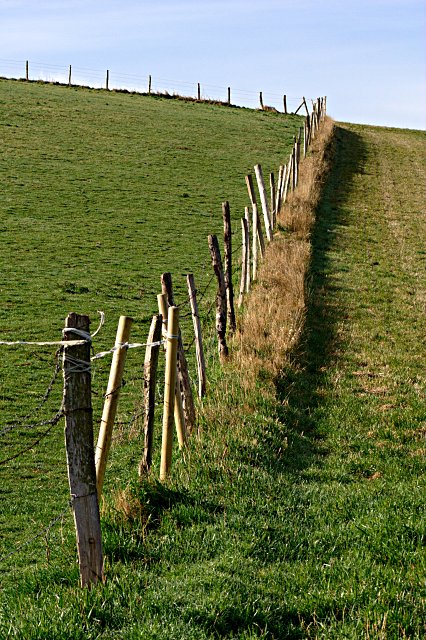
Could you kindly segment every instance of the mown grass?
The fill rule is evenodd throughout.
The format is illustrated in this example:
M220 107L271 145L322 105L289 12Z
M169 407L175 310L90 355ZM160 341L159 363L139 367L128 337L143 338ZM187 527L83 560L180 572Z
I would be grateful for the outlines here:
M171 483L163 485L150 478L142 483L117 481L120 491L103 506L103 522L107 583L89 592L78 589L71 535L52 539L49 558L35 572L15 570L19 591L8 585L3 591L0 630L6 638L352 638L424 638L425 601L424 458L425 419L422 318L424 299L424 133L339 124L334 137L334 162L316 212L308 279L309 299L297 349L287 354L278 378L271 379L267 350L254 387L247 383L246 370L224 369L206 402L200 438L193 438L185 459L177 458ZM285 228L289 243L296 241Z

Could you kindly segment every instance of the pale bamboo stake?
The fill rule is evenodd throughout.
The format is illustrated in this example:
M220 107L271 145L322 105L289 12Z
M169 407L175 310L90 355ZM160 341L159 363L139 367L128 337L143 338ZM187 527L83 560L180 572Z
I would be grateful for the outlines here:
M216 296L216 328L218 339L218 350L221 361L225 361L229 354L228 347L226 341L227 307L226 288L219 246L216 235L208 235L208 242L214 271L216 275L218 283L218 288Z
M179 311L177 307L170 307L168 311L168 326L166 356L166 366L164 396L163 422L162 435L162 444L160 470L160 481L166 480L170 474L172 461L173 430L174 414L174 409L176 393L178 332L179 324L178 325Z
M195 338L196 356L198 376L198 394L200 399L204 397L206 393L206 368L203 345L201 325L198 308L194 278L193 274L187 274L187 284L192 315Z
M253 211L252 222L252 268L253 272L252 276L252 280L256 281L257 277L258 259L258 244L257 240L258 232L258 219L257 208L254 203L252 206Z
M247 256L248 234L248 229L247 220L244 218L241 219L242 233L242 267L240 289L238 302L238 306L241 307L243 302L243 298L246 287L246 282L247 278L246 274L247 268Z
M133 319L122 315L119 320L115 343L115 350L113 354L109 379L105 396L105 399L96 449L95 454L95 458L97 485L98 498L101 497L107 460L111 444L113 427L116 414L127 352L127 348L123 347L129 340L131 326Z
M65 417L65 437L69 484L76 532L81 586L89 586L103 579L103 561L99 507L96 486L96 474L93 443L93 428L91 394L90 344L89 321L88 316L71 313L66 317L64 337L64 341L81 340L81 332L87 333L88 341L80 345L64 347L63 358L64 391L63 400L63 410ZM77 333L73 333L72 329L76 329Z
M261 166L258 163L254 168L258 185L259 194L260 196L265 228L266 235L269 242L272 240L271 225L270 215L263 175Z
M182 400L182 395L180 386L177 382L176 387L174 410L174 417L177 433L186 433L186 426ZM159 311L163 319L162 335L165 340L167 338L168 330L168 308L167 294L164 293L157 296ZM165 350L167 350L167 340L165 346ZM178 371L177 373L177 380L179 380Z
M248 191L253 210L253 212L255 211L258 218L256 227L257 231L257 235L260 247L261 256L264 257L265 247L265 243L262 228L258 214L257 204L253 181L251 174L245 176L245 178Z
M270 188L271 200L270 204L271 220L271 233L276 225L276 210L275 206L276 196L275 177L273 172L271 172L269 178L270 176Z
M162 328L162 315L158 314L153 316L148 336L144 362L144 386L143 390L144 398L144 449L143 456L140 462L138 471L140 476L150 472L152 461L153 435L155 410L155 397L157 377L157 370L160 345L153 345L161 340Z
M230 335L235 334L236 328L236 321L234 305L234 294L232 278L232 242L231 221L229 203L227 201L222 204L222 209L224 229L224 273L226 289L227 299L228 326Z
M247 260L246 267L246 293L249 293L250 289L251 275L250 266L251 268L251 255L250 232L250 215L249 208L245 206L245 218L247 222L247 231L248 231L246 240L247 244L246 259Z

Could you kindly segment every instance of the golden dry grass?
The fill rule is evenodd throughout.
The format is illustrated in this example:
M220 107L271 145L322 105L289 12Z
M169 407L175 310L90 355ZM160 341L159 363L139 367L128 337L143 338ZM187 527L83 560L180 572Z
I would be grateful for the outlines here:
M272 379L279 375L292 349L297 343L303 323L306 304L306 276L310 258L310 233L315 217L315 212L321 192L322 185L329 167L334 126L333 120L327 118L316 138L307 157L301 162L298 187L289 196L278 217L279 226L286 228L290 233L277 232L267 248L257 282L253 289L241 321L236 341L240 344L234 359L240 370L245 371L245 381L252 384L257 378L261 370L268 373Z

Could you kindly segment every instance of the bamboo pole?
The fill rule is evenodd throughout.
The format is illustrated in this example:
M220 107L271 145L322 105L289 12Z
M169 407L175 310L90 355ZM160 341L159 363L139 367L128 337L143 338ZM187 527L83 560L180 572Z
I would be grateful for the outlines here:
M103 578L103 560L99 508L96 486L96 474L93 443L93 427L91 397L90 336L89 329L90 321L88 316L70 313L65 320L64 341L80 340L83 332L88 338L87 342L80 345L64 346L63 359L64 391L63 402L63 410L65 417L65 437L69 484L75 525L81 586L90 586Z
M196 289L193 274L187 274L187 284L190 303L195 337L196 356L198 377L198 394L200 399L204 397L206 393L206 368L203 345L201 325L196 296Z
M239 294L238 305L240 307L242 306L244 294L246 289L247 273L247 260L248 238L248 229L247 220L244 218L241 219L242 233L242 266L240 288Z
M250 217L249 208L245 206L245 218L247 222L247 228L248 232L246 240L247 246L246 258L247 262L246 267L246 293L249 293L250 289L251 275L250 269L251 263L251 254L250 231Z
M179 315L179 311L177 307L170 307L168 311L168 326L166 356L166 366L164 396L163 424L162 433L162 444L160 468L160 481L166 480L170 474L172 461L173 430L174 410L176 391L178 332L179 326L178 321Z
M261 165L257 164L254 168L256 176L261 203L264 220L265 230L267 238L269 242L272 240L271 225L270 214L263 175Z
M131 325L133 321L131 317L121 316L120 318L116 336L115 345L105 399L96 449L95 454L95 458L97 485L98 498L101 497L107 460L111 444L113 427L117 410L125 363L127 352L127 348L123 346L128 342L130 334Z
M161 345L155 344L161 340L162 330L162 315L158 314L153 316L148 336L144 362L144 382L143 386L144 406L144 449L142 458L140 462L138 471L140 476L150 472L152 463L153 435L155 410L155 397L157 377L158 358Z
M261 256L264 257L265 247L265 243L262 229L260 221L258 214L257 204L253 181L251 174L245 176L248 192L252 206L253 212L253 216L255 211L257 218L256 231L257 235L256 238L258 239L260 248Z
M208 235L208 242L212 260L213 268L217 278L218 284L218 288L216 296L216 328L218 339L218 349L221 362L226 360L229 354L228 347L226 341L227 307L226 288L219 246L216 235Z
M227 201L222 203L222 210L224 229L224 273L226 289L227 301L228 327L229 332L232 336L236 330L236 321L234 305L234 294L232 278L232 240L231 221L229 203Z
M271 199L270 203L271 225L271 234L276 225L276 206L275 208L276 200L276 196L275 177L273 172L271 172L269 177L270 179L270 189Z
M179 376L177 370L176 378L177 380L175 394L174 417L177 433L186 433L185 415L184 414L182 399L182 394L179 383ZM159 311L163 319L163 323L162 334L164 339L167 339L168 325L168 309L167 294L164 293L157 296ZM168 349L165 342L165 351Z
M182 400L186 427L185 431L192 432L196 424L196 415L190 378L182 340L181 332L179 328L178 353L178 376L180 388L182 392ZM169 307L174 305L174 299L171 273L167 272L162 274L161 279L162 292L166 294Z

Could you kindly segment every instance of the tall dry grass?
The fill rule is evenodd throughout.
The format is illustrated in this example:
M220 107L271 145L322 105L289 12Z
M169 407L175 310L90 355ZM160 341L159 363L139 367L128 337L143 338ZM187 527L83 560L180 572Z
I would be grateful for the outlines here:
M298 187L289 196L278 217L278 225L288 233L278 231L266 251L257 282L252 291L242 318L236 340L239 344L234 360L240 370L244 372L245 384L252 385L261 374L273 380L279 375L288 360L289 354L298 341L303 325L307 301L306 280L311 251L310 236L323 184L331 162L334 125L332 119L326 118L306 158L301 162Z

